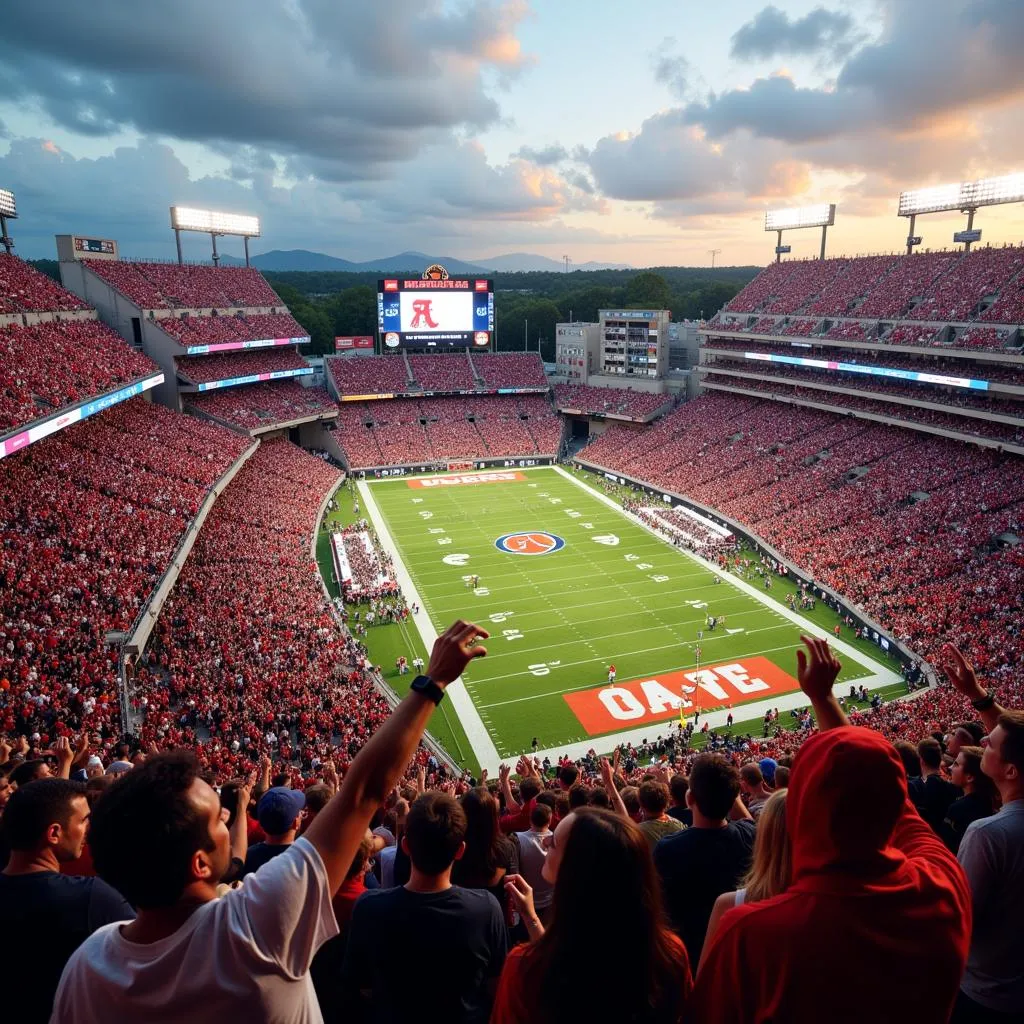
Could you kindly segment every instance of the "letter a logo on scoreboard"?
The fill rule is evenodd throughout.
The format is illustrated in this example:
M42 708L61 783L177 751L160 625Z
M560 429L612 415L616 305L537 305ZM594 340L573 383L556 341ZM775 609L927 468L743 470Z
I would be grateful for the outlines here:
M512 533L501 536L495 542L495 546L500 550L506 553L521 555L546 555L559 550L565 546L565 542L563 538L546 532L537 531L533 532Z

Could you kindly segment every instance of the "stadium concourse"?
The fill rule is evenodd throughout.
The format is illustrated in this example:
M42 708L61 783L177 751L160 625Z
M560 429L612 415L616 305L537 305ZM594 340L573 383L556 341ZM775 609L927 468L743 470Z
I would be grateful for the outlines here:
M358 466L559 451L563 430L535 358L523 354L328 360L328 390L280 380L184 394L198 418L143 399L163 375L72 296L10 256L0 266L5 347L0 379L0 831L0 913L7 928L5 1008L12 1020L281 1019L423 1018L429 1020L789 1021L838 1020L1021 1020L1024 815L1024 711L1021 625L1024 489L1018 413L1022 304L1018 249L772 265L708 324L701 370L707 393L652 422L611 426L580 453L580 463L719 513L869 614L942 677L913 697L847 713L832 690L840 665L824 640L809 640L793 668L812 713L756 737L718 728L699 751L691 729L670 728L647 744L542 764L527 754L493 779L468 777L420 742L438 698L486 648L486 632L459 620L436 640L422 685L391 710L357 629L325 591L311 548L326 507L351 500L338 465L289 441L282 423L337 421L322 437ZM255 316L290 316L258 273L224 268L97 262L96 273L143 310L198 310L200 345L282 340L278 357L228 363L223 373L295 372L300 334L269 338ZM805 379L735 369L736 347L748 334L751 353L815 358ZM619 935L615 969L595 985L565 984L565 965L592 964L596 933ZM906 392L847 387L840 364L852 350L857 364L906 371ZM647 419L647 400L579 391L561 397L593 411L633 408ZM177 349L167 371L196 387L220 373ZM396 934L446 955L391 957ZM963 367L955 383L931 380L936 359ZM997 394L995 406L948 401L961 392ZM195 325L163 332L182 350Z

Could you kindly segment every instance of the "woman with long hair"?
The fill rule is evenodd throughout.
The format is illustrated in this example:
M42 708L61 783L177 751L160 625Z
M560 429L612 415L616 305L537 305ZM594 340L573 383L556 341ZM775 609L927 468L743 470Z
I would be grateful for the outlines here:
M464 855L454 863L451 877L452 883L464 888L483 889L491 892L498 900L504 912L508 910L508 898L504 884L506 876L518 873L518 858L515 844L501 833L499 826L499 803L486 787L481 786L470 790L461 796L460 803L467 819Z
M951 781L965 793L949 806L938 834L950 851L956 854L965 831L971 822L994 814L998 805L998 792L992 779L981 771L981 762L984 752L982 747L970 745L961 745L951 770Z
M786 789L773 792L764 805L758 820L751 865L740 889L722 894L716 900L709 920L703 950L709 949L715 932L723 915L729 910L744 903L751 903L771 898L785 891L790 883L792 858L786 818Z
M660 888L646 838L635 823L607 809L587 807L573 812L558 824L543 872L555 885L549 926L545 929L536 917L530 887L517 875L506 882L510 897L527 924L532 941L510 951L500 981L490 1024L563 1024L567 1021L614 1021L627 1024L675 1024L683 1019L693 983L685 947L666 925ZM605 971L599 984L578 984L579 979L593 977L595 935L618 936L613 968Z

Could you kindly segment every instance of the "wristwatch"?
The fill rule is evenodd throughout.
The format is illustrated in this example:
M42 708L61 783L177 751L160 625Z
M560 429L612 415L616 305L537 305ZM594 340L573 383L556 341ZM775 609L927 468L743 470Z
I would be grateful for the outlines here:
M440 704L444 696L444 690L436 683L426 675L419 675L412 682L410 688L411 690L427 697L436 705Z
M990 690L986 690L984 696L970 701L975 710L984 711L989 709L994 706L996 702L994 693Z

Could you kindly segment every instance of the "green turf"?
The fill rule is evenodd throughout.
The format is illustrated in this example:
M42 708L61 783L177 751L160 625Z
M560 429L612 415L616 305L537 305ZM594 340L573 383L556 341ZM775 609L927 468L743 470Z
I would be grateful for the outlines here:
M420 489L409 487L408 478L370 482L370 490L437 632L457 617L472 618L490 629L489 656L473 663L463 681L501 756L526 750L535 735L543 749L589 738L562 696L566 692L603 685L609 662L615 662L620 682L696 667L694 647L707 614L726 615L728 628L743 632L704 632L702 662L709 665L762 654L793 676L800 627L728 582L716 584L710 570L657 538L552 469L529 471L526 481ZM547 555L530 557L501 553L494 544L502 533L544 530L566 539L565 548ZM846 656L839 682L847 683L870 674L865 666ZM378 653L378 631L389 627L371 629L371 653L387 669L397 655ZM442 559L455 553L469 556L464 565L446 565ZM480 589L474 594L462 577L479 573ZM595 536L617 536L615 547L597 543ZM836 620L830 611L820 624L831 626ZM879 661L882 653L872 645L869 652ZM696 607L686 602L706 602L709 607Z

